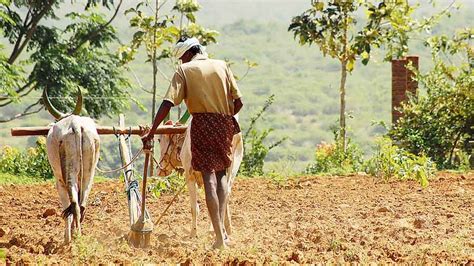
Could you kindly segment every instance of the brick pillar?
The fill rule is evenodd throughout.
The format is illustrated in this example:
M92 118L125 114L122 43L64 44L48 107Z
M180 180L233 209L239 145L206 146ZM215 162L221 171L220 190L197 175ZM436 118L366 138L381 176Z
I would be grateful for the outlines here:
M413 67L418 68L418 56L409 56L406 58L400 59L396 59L392 60L392 124L395 124L402 115L399 111L395 110L401 107L402 102L407 100L408 96L407 91L415 95L417 90L418 84L413 78L414 77L414 73L406 68L408 62L412 62Z
M418 83L415 79L415 73L407 69L407 91L414 95L416 95L417 89L418 87ZM406 57L407 63L411 62L412 66L416 69L418 70L419 68L419 57L417 56L408 56Z

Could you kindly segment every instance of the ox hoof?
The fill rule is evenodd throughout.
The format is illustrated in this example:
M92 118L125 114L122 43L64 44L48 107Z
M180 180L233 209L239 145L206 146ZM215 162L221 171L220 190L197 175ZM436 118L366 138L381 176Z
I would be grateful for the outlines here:
M190 234L190 238L197 238L197 231L195 230L191 230Z
M227 246L224 240L224 243L216 242L213 244L212 249L214 249L223 250L227 248Z

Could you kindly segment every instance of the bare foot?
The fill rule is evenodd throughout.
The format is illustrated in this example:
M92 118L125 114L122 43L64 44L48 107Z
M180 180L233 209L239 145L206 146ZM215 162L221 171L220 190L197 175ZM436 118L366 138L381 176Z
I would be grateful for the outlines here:
M221 241L221 243L219 242L215 242L212 247L214 249L216 249L223 250L227 248L227 246L224 240L223 244Z

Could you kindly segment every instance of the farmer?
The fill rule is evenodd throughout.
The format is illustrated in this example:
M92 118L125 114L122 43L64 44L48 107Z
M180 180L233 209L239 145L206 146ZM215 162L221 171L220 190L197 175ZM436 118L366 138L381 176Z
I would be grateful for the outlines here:
M216 241L212 248L225 248L229 241L223 227L223 220L225 216L225 209L228 199L228 187L225 178L226 170L231 164L230 158L233 135L240 132L240 127L234 117L242 107L241 94L231 71L223 60L208 59L205 49L196 38L181 38L174 47L173 55L182 62L175 72L168 90L156 114L152 128L142 139L145 142L152 140L156 129L169 113L171 107L178 105L184 100L189 112L192 116L191 133L192 168L202 173L204 182L206 202L216 236Z

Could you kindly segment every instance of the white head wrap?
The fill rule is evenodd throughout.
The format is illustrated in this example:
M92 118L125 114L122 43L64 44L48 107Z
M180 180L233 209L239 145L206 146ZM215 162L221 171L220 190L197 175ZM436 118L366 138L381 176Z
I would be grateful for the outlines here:
M178 42L175 46L173 51L173 55L178 59L180 59L184 54L187 51L194 46L198 45L201 49L201 51L205 54L206 47L201 45L198 39L194 37L192 38L190 38L183 42Z

